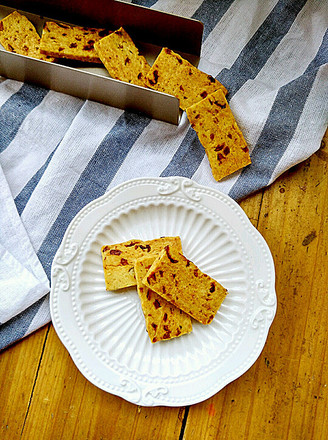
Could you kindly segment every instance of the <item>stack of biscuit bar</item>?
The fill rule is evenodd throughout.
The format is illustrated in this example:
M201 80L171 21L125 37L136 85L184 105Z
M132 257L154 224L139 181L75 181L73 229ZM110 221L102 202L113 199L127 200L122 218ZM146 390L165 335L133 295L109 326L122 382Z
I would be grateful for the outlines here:
M203 324L210 324L214 318L227 293L226 289L214 279L204 273L192 262L183 255L180 237L160 237L162 238L146 241L134 240L102 247L102 256L106 286L106 290L117 290L122 288L136 285L145 320L146 327L151 343L170 339L190 333L192 329L191 317Z
M180 108L185 111L190 122L206 152L214 179L218 181L250 164L251 160L246 142L226 99L227 91L226 87L210 75L200 70L180 55L167 47L163 47L151 67L144 56L140 53L133 40L123 27L114 31L70 25L62 23L46 22L40 39L35 29L28 19L17 12L14 12L0 22L0 41L7 50L42 59L53 60L57 57L96 63L102 63L112 78L172 95L178 99Z
M162 237L157 239L145 241L139 240L131 240L116 244L103 246L101 250L104 271L106 286L106 290L115 290L137 285L134 271L134 266L136 259L146 256L155 255L168 244L174 245L176 248L182 249L180 237Z
M178 54L167 48L163 48L155 61L146 78L147 86L156 90L173 95L179 99L180 108L186 111L189 120L206 152L211 168L213 176L217 181L246 166L251 163L247 145L231 111L226 99L227 89L217 80L211 76L201 71L184 59Z
M23 55L29 56L38 59L52 62L55 58L42 54L40 51L40 38L33 24L23 15L16 11L15 11L10 14L0 21L0 42L4 48L8 51Z
M167 48L163 48L155 61L146 78L146 85L156 90L173 95L179 99L180 109L185 110L192 105L202 100L209 94L219 89L224 93L228 93L226 89L221 83L211 76L201 71L179 55L173 51Z

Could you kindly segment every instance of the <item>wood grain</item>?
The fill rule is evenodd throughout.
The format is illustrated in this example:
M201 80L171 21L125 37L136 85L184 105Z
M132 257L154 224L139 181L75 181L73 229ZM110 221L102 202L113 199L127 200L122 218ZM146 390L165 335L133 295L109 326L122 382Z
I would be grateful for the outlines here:
M39 331L5 350L0 353L0 387L1 391L0 408L1 425L0 438L10 440L19 438L24 427L25 419L33 393L34 386L37 376L40 361L47 332L47 326Z
M147 439L151 440L210 439L252 439L325 440L328 436L328 363L327 358L328 286L328 139L327 132L321 149L309 159L285 173L268 188L242 201L241 205L253 224L262 233L270 248L275 261L278 304L277 314L269 333L266 344L259 358L247 372L208 400L187 408L141 407L131 404L116 396L104 392L87 381L77 369L51 326L43 328L0 354L0 372L1 394L0 406L1 424L0 439Z

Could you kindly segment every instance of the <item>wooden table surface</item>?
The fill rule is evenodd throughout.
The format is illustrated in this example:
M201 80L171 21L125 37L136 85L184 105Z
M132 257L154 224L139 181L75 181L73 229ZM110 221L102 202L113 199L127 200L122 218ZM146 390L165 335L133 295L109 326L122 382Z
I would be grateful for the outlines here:
M304 439L324 440L328 438L328 354L327 349L328 291L328 133L327 131L320 150L310 158L287 172L268 188L242 201L241 205L252 222L265 238L271 250L275 262L278 305L277 313L264 348L258 359L246 373L208 400L188 407L174 408L137 406L97 388L87 381L77 369L50 324L0 353L0 371L1 397L0 401L1 439L62 439L152 439L276 439Z

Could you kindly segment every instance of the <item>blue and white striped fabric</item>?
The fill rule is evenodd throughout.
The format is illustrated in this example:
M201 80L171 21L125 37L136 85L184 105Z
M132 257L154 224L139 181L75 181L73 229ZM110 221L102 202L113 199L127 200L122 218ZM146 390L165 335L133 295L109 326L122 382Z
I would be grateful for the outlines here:
M48 298L50 269L54 255L70 222L82 207L119 183L135 177L180 175L227 193L237 200L271 183L284 171L312 155L319 147L327 125L328 81L328 2L319 0L193 0L182 2L178 0L134 1L148 7L201 20L205 24L200 69L216 77L228 88L230 105L250 147L252 165L218 183L213 178L204 151L184 114L178 127L152 119L143 115L125 111L3 78L0 82L0 210L0 348L4 347L34 331L50 321Z

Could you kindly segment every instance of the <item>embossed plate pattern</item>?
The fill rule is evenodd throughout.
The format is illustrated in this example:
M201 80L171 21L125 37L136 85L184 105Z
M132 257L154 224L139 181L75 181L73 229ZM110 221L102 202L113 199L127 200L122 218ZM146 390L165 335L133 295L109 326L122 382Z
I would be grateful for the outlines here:
M56 331L77 366L85 377L100 388L136 404L148 406L162 405L181 406L197 403L208 398L245 372L257 359L265 343L276 309L273 260L264 239L252 225L238 204L222 193L199 185L184 177L135 179L118 186L89 204L78 213L69 226L53 262L51 277L52 286L50 300L52 320ZM152 344L148 337L138 296L135 288L124 289L119 292L107 292L105 288L100 249L103 244L122 242L133 238L150 239L165 235L177 235L181 237L184 254L228 289L228 294L212 323L206 326L193 321L193 332L173 340Z

